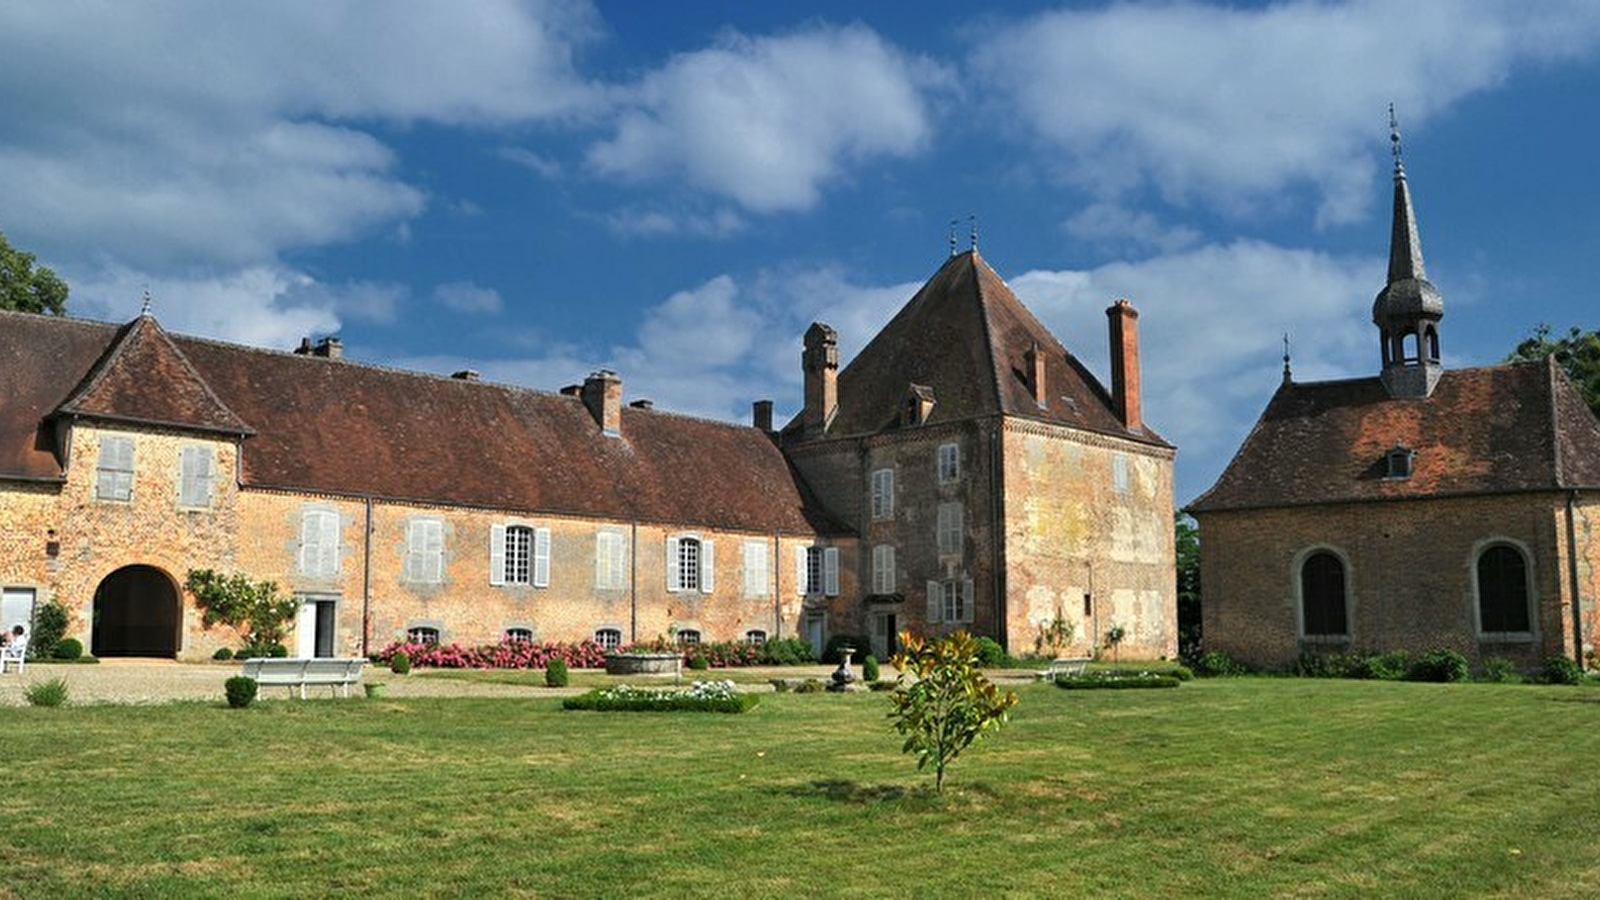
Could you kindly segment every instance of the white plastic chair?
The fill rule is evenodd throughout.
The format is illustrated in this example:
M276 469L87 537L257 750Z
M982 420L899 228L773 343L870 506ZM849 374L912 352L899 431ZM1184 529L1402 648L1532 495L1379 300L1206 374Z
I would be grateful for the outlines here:
M4 674L9 666L14 664L19 675L25 671L26 650L28 641L26 635L14 638L0 649L0 675Z

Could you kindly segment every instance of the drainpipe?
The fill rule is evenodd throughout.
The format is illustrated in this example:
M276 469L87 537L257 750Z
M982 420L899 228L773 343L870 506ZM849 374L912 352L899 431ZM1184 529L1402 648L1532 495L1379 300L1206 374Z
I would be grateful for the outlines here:
M371 601L370 584L373 523L373 501L369 494L364 499L365 523L363 555L362 594L362 635L361 644L363 657L370 655L370 609Z
M638 592L637 581L638 562L639 556L638 549L638 520L631 520L631 541L629 589L630 599L630 643L637 643Z
M781 573L783 568L781 560L781 530L775 530L773 537L772 564L773 570L774 610L774 623L773 640L782 638L782 600Z
M996 419L991 437L991 495L993 500L991 532L994 604L994 618L997 640L1005 650L1010 650L1006 611L1005 546L1005 516L1003 466L1003 420Z
M1573 644L1574 659L1581 667L1584 663L1583 652L1583 629L1579 573L1575 527L1575 506L1578 490L1570 490L1566 498L1565 515L1569 588L1572 598Z

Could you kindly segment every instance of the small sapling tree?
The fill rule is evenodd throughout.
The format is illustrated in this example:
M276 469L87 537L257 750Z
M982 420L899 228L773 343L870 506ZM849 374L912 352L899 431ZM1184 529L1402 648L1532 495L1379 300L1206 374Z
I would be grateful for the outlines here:
M893 726L906 739L901 752L916 755L919 770L931 764L935 770L936 792L941 792L946 768L966 747L987 733L998 729L1007 719L1009 710L1018 701L1014 692L1003 693L980 672L977 640L964 631L929 641L904 632L900 637L901 650L891 660L901 673L898 686L891 695Z
M1119 648L1126 635L1126 630L1121 624L1114 624L1107 632L1105 637L1106 647L1111 650L1113 657L1113 670L1120 670Z

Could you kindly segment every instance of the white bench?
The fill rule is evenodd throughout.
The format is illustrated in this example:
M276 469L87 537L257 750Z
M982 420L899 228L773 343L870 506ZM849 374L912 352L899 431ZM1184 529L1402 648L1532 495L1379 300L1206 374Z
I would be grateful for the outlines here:
M326 685L339 688L345 698L349 696L349 687L359 682L363 670L368 661L364 658L254 658L244 661L242 674L253 679L261 686L288 686L292 695L297 686L301 699L305 699L307 685Z
M1087 665L1091 660L1085 657L1077 657L1073 658L1057 658L1051 661L1047 669L1035 673L1039 679L1053 681L1060 676L1080 676L1085 673Z

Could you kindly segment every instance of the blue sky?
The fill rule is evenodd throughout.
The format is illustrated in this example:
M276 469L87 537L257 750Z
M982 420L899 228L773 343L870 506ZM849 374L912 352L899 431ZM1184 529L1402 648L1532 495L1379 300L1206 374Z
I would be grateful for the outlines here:
M800 334L815 319L837 327L848 358L944 260L950 220L976 217L982 254L1071 349L1106 379L1105 306L1125 295L1142 311L1146 418L1179 447L1177 502L1187 502L1213 482L1279 382L1283 332L1289 332L1298 380L1372 375L1379 355L1369 305L1383 282L1391 185L1386 104L1397 105L1429 274L1446 299L1442 350L1452 367L1496 362L1537 325L1598 327L1591 291L1600 250L1600 181L1593 174L1600 75L1600 5L1583 2L1064 3L469 3L55 3L0 4L0 230L72 283L71 315L119 321L136 315L145 290L166 328L287 350L305 335L339 334L353 359L446 373L474 367L488 379L554 390L604 366L620 372L627 396L680 412L747 422L752 399L773 398L781 419L798 409Z

